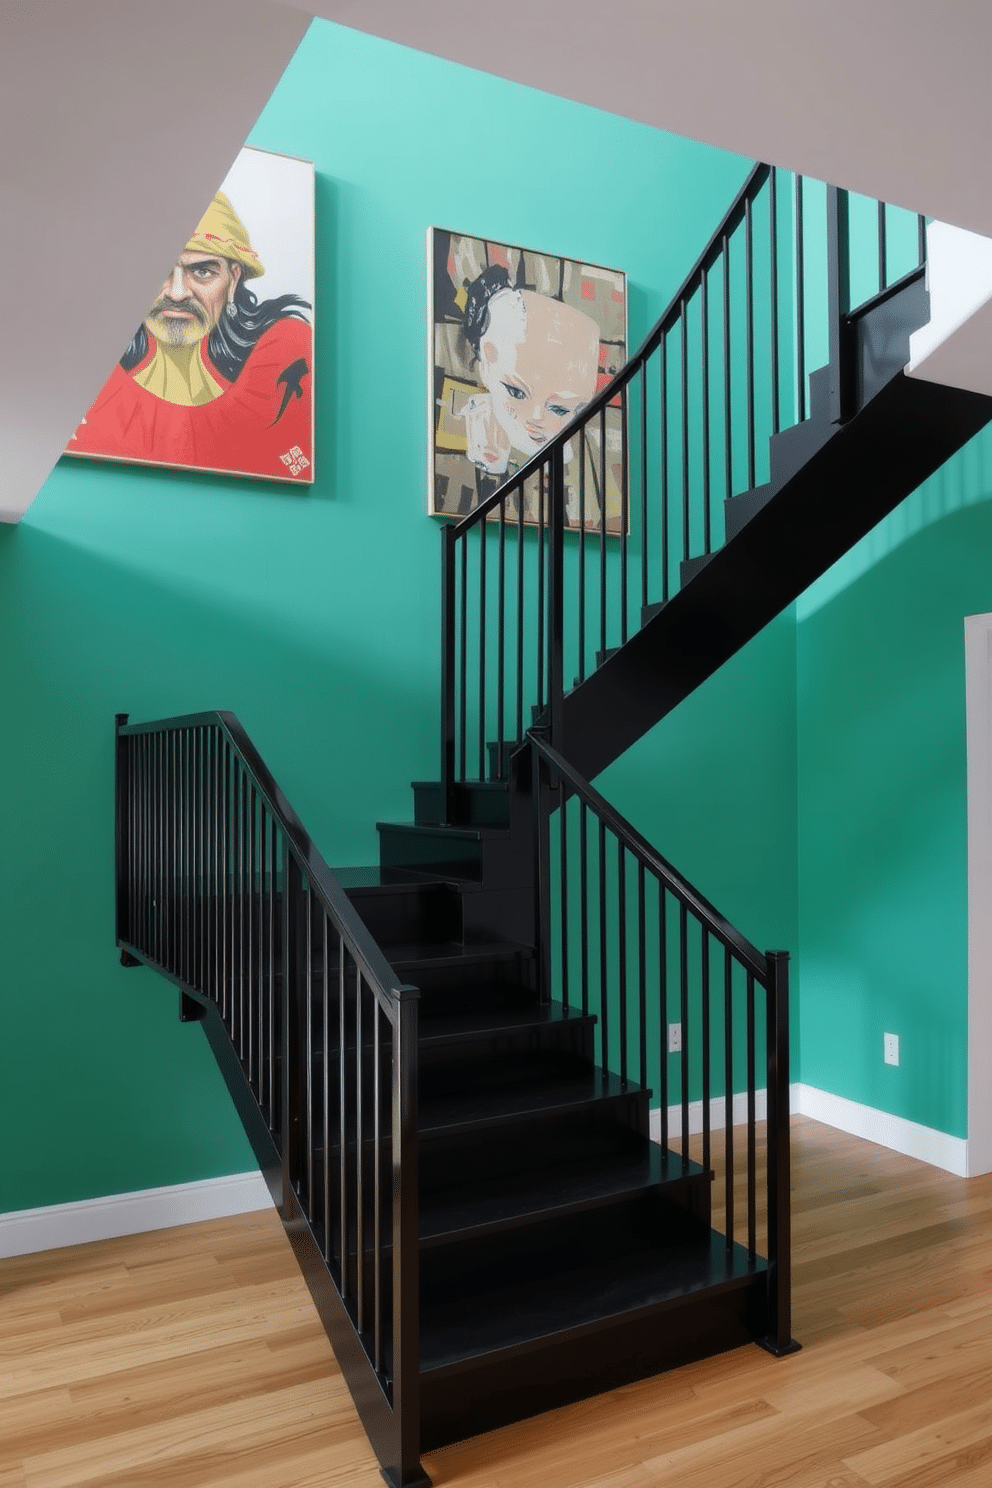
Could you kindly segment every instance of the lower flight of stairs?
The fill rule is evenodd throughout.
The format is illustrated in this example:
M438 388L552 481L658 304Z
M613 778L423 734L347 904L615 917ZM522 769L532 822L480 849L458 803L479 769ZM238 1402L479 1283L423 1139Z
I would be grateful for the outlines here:
M505 785L464 788L465 815L484 815L488 823L449 829L427 822L379 828L384 867L336 870L336 875L399 976L419 988L419 1110L421 1450L426 1450L759 1338L766 1329L766 1263L710 1231L711 1172L648 1140L649 1091L596 1067L594 1019L537 997L533 949L527 944L480 936L474 927L490 919L479 867L460 880L450 869L513 856ZM418 815L437 814L436 786L417 786Z

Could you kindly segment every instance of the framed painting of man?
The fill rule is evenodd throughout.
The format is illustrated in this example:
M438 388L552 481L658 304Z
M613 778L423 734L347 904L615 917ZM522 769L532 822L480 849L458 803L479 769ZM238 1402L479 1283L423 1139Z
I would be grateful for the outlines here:
M95 401L78 426L66 451L74 455L236 474L307 484L314 480L314 164L309 161L247 147L243 149L161 283L145 317Z
M436 227L428 232L429 362L429 510L432 515L460 517L474 509L568 424L625 363L627 354L627 282L623 271ZM581 441L570 440L565 450L566 523L573 528L619 533L625 524L623 415L618 399L592 422ZM525 496L524 521L537 521L538 485Z

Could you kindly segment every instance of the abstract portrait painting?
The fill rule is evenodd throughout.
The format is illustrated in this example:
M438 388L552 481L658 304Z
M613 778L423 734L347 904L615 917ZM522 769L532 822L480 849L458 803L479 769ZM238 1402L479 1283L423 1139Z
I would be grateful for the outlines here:
M627 286L624 272L434 227L428 235L430 452L430 514L461 517L481 503L574 418L625 363L627 352ZM566 523L570 526L618 533L625 524L623 416L618 400L592 421L581 440L569 440L565 452ZM523 520L537 521L539 492L528 489Z
M314 480L313 415L314 163L245 147L163 279L146 315L108 380L74 433L67 454L237 474L309 484Z

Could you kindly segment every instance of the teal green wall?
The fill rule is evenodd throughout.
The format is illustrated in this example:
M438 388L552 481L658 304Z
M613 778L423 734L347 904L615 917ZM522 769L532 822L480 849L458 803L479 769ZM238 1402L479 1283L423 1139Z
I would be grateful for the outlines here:
M114 712L138 719L219 706L236 710L332 865L372 858L375 819L410 815L409 779L436 772L439 533L426 514L425 233L432 222L625 267L630 276L631 340L635 343L667 302L747 172L746 161L316 21L252 135L252 143L317 161L317 484L313 490L65 459L18 528L0 532L0 627L5 713L0 749L7 796L0 864L0 949L5 1017L0 1209L7 1210L240 1171L252 1160L199 1029L177 1023L175 989L145 970L122 971L112 944L112 757ZM740 735L720 700L748 693L746 658L692 704L695 711L642 746L614 784L637 824L658 822L658 846L668 855L703 839L672 782L684 751L734 759ZM701 886L762 942L788 937L789 908L768 912L740 857L701 877ZM771 677L776 640L756 644L757 665ZM746 759L763 759L746 726ZM481 177L471 147L484 144ZM769 796L771 773L754 790Z
M963 617L992 609L992 436L984 432L804 595L797 605L800 1014L800 1078L811 1085L960 1137L967 1136L967 828ZM883 1031L900 1035L900 1067L885 1066L882 1056Z

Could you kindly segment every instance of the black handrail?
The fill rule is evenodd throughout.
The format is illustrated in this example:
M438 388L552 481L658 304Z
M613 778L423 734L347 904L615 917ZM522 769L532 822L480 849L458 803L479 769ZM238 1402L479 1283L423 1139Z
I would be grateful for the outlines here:
M764 1021L764 1086L766 1093L764 1188L767 1237L767 1335L760 1341L775 1354L795 1351L791 1323L788 954L775 951L762 954L662 857L535 729L528 733L532 764L540 991L545 999L597 1017L597 1056L602 1068L657 1094L660 1144L669 1148L669 1027L678 1027L678 1099L682 1162L688 1168L693 1086L698 1092L702 1166L709 1169L713 1152L712 1074L723 1064L724 1232L728 1254L734 1252L739 1221L749 1267L758 1261L759 1189L757 1050ZM735 1102L743 1096L746 1111L743 1155L737 1152ZM739 1181L746 1192L743 1218L734 1209ZM764 1009L757 1008L756 990L764 991ZM720 1063L718 1029L724 1037Z
M470 513L443 529L441 770L446 821L455 820L455 782L506 774L508 759L536 714L547 718L555 745L568 757L568 741L563 736L562 697L650 616L652 606L667 602L724 540L726 502L768 480L768 440L809 415L805 371L818 350L830 368L831 418L842 422L852 412L856 320L920 271L916 257L899 280L885 204L876 213L878 292L862 307L849 306L848 194L762 164L754 167L719 226L664 312L625 367L555 436ZM824 193L823 263L814 255L807 198ZM516 569L517 606L507 605L504 579ZM563 547L568 530L577 531L574 549Z
M373 1445L393 1482L406 1488L427 1482L419 1463L419 1314L417 1086L418 991L400 982L234 714L220 710L129 726L125 714L117 718L117 940L125 964L148 964L181 987L185 1016L207 1016L207 1031L240 1111L254 1101L248 1129Z

